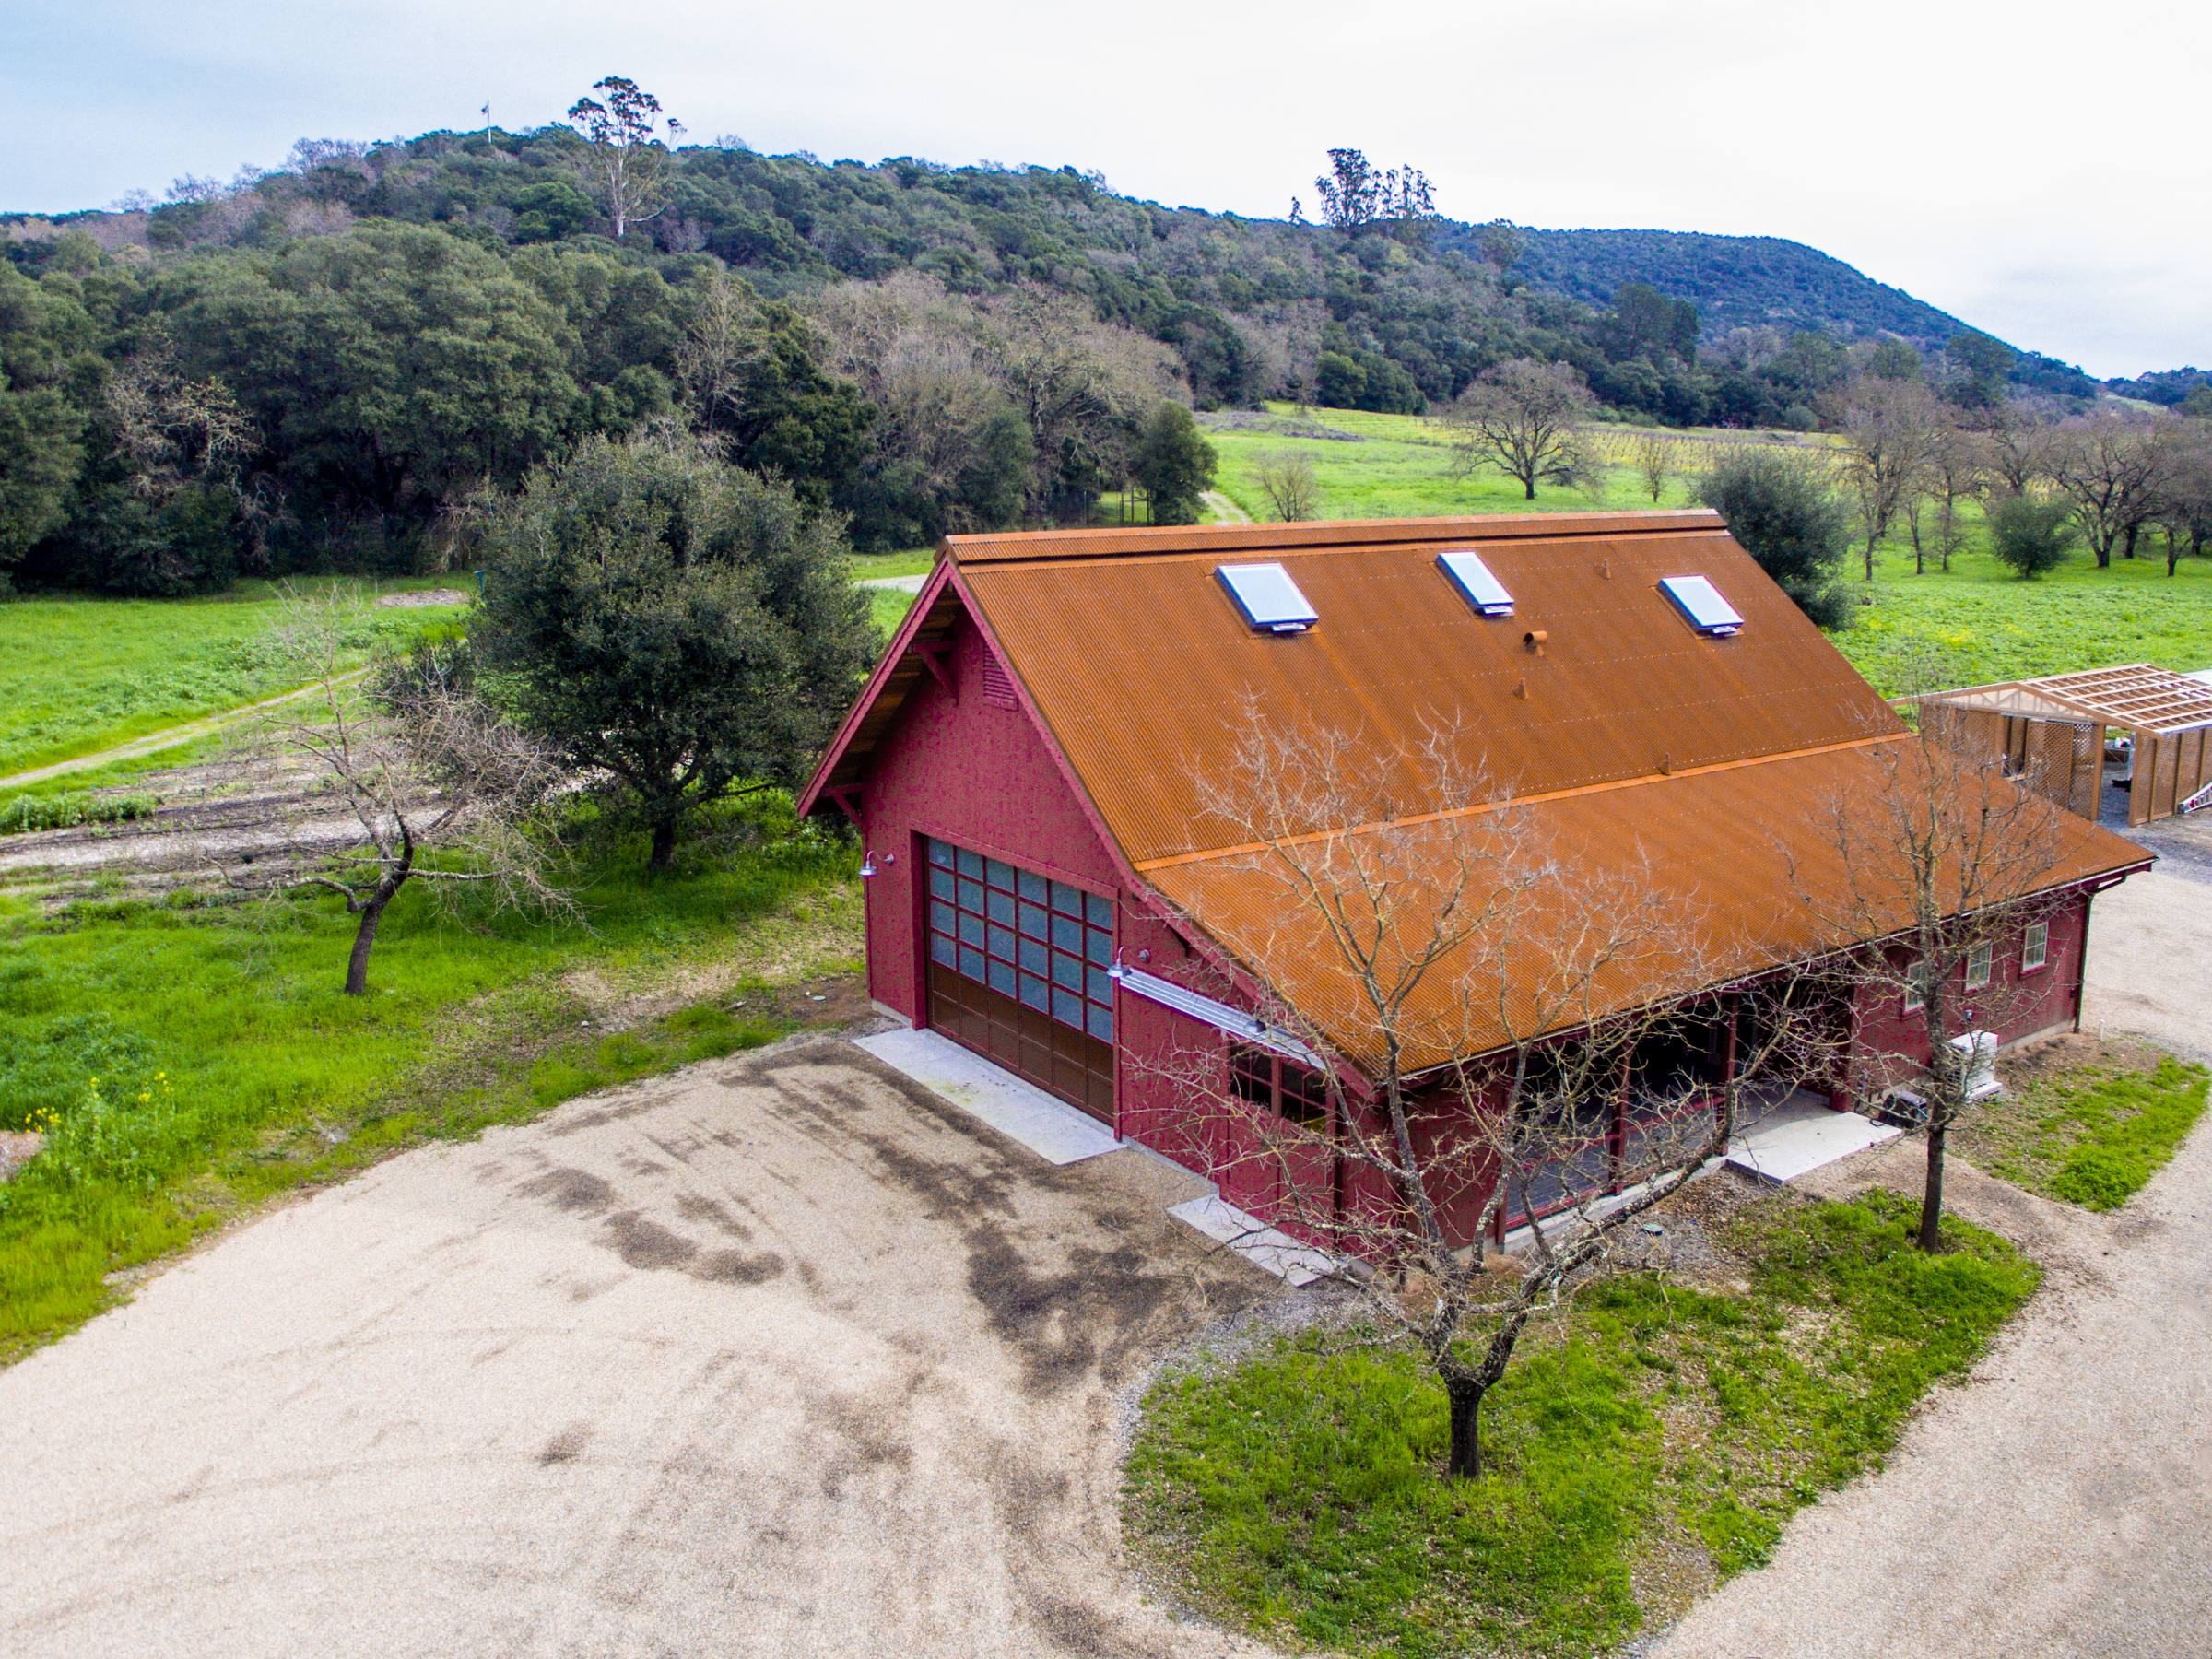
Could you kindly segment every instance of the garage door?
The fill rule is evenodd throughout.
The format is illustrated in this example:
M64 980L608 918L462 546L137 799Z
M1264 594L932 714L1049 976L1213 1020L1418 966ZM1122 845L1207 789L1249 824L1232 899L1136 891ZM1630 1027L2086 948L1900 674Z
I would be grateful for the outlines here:
M1112 909L1112 900L935 839L927 842L930 891L928 927L930 1026L1068 1102L1111 1122L1113 1103Z

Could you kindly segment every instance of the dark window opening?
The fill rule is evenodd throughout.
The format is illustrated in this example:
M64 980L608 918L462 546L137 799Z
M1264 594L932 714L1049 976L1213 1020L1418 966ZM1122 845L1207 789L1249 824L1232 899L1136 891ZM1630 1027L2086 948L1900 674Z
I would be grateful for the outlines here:
M1324 1075L1264 1049L1240 1044L1231 1048L1230 1063L1230 1088L1237 1099L1275 1112L1285 1120L1313 1130L1326 1127L1328 1110L1328 1085Z

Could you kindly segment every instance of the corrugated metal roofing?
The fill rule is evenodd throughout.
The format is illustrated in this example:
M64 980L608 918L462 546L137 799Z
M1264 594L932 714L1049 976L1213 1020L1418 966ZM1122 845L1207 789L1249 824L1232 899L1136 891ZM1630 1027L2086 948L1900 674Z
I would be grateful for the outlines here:
M1456 725L1461 760L1519 795L1542 794L1828 745L1902 729L1894 713L1730 538L1712 513L1510 517L1169 533L1105 532L983 539L980 562L968 537L947 543L966 583L1095 805L1135 865L1224 844L1230 833L1201 813L1197 779L1222 771L1244 733L1247 703L1288 729L1338 728L1382 752L1418 753L1432 727ZM1322 618L1310 633L1279 637L1252 632L1211 574L1225 555L1241 559L1262 545L1284 564ZM1747 619L1742 634L1721 640L1700 633L1658 590L1663 577L1704 574ZM1472 547L1516 600L1512 618L1476 616L1434 560L1445 547ZM1421 771L1410 768L1393 818L1427 811ZM1063 541L1077 545L1077 557L1049 557ZM1294 536L1325 527L1334 539Z
M1488 937L1430 971L1406 1011L1404 1071L1411 1073L1690 988L1724 983L1823 954L1847 941L1824 935L1822 916L1806 895L1835 904L1845 886L1841 861L1816 827L1838 799L1879 799L1891 782L1877 740L1508 805L1500 810L1519 819L1506 833L1522 851L1538 850L1575 874L1573 885L1538 884L1506 943ZM1282 859L1270 853L1228 851L1149 868L1147 879L1372 1076L1382 1056L1359 987ZM1592 917L1583 907L1634 903L1673 925L1610 935L1620 955L1586 985L1560 973L1552 947ZM1367 855L1382 867L1449 872L1485 845L1448 818L1364 832L1397 844ZM2054 887L2147 863L2142 850L2067 813L2052 814L2062 852L2047 885ZM1400 938L1422 941L1434 915L1434 895L1406 882L1391 893ZM1900 892L1892 926L1902 928L1910 913ZM1598 914L1593 937L1607 940L1607 916ZM1901 740L1909 765L1914 740Z

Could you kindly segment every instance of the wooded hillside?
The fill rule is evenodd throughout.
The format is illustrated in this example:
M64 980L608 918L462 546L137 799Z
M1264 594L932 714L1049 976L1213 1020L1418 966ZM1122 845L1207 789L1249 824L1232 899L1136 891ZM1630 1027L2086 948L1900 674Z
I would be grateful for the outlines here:
M1669 424L1818 425L1821 401L1877 343L1926 357L1929 379L2001 397L2005 365L2037 367L1993 340L1953 364L1958 322L1811 250L1771 240L1470 227L1419 215L1347 227L1253 220L1129 199L1074 168L947 167L909 157L871 164L758 155L735 139L665 150L649 122L624 145L580 127L440 134L375 145L301 141L282 171L175 182L167 200L50 218L0 218L0 570L18 581L161 593L219 585L240 570L441 568L465 547L476 506L589 436L678 422L745 466L785 476L810 503L846 513L861 547L911 547L952 530L1074 514L1130 478L1140 427L1162 400L1239 408L1266 397L1416 414L1457 399L1480 372L1519 358L1571 364L1611 416ZM2076 371L2047 364L2074 396L2096 390Z

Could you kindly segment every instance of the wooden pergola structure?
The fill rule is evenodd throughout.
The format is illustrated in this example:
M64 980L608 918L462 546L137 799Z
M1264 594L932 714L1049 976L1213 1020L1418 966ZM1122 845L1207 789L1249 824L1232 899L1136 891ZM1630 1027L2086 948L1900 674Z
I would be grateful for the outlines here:
M2129 733L2133 751L2127 822L2133 827L2191 809L2212 783L2212 684L2145 663L1929 693L1909 700L1924 727L1971 751L1997 758L2019 782L2091 820L2098 817L2106 733L2114 728Z

